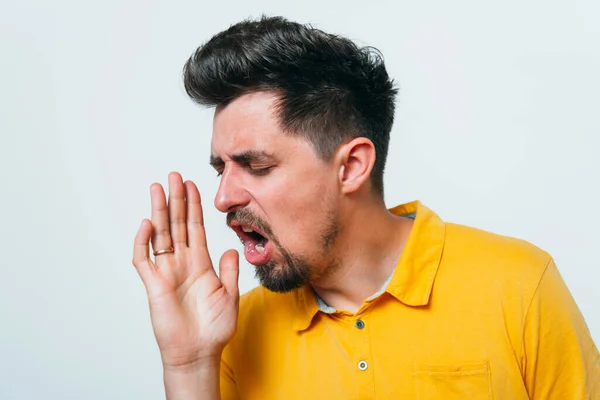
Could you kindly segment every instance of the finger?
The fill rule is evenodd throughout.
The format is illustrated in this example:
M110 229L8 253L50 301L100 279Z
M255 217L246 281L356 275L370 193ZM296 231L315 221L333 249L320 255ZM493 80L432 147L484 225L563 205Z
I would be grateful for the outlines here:
M156 250L166 249L172 246L167 205L164 191L162 185L155 183L152 184L150 189L151 195L151 220L153 231L151 240L153 249Z
M149 257L149 241L153 230L151 221L144 219L135 237L134 242L133 263L144 284L146 287L150 276L155 268L154 264Z
M238 281L239 273L239 256L237 250L230 249L223 254L219 263L219 276L221 281L227 292L233 295L238 295L239 293Z
M205 231L203 223L203 214L200 194L195 184L189 180L184 183L187 203L187 224L188 246L192 248L207 248Z
M171 237L174 246L187 246L186 210L185 189L183 185L182 179L180 174L176 172L169 173L169 198L168 205L170 225Z

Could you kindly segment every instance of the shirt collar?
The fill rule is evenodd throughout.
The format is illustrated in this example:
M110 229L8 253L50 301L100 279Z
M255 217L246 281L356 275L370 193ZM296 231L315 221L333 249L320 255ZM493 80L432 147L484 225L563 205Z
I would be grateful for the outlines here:
M390 294L403 303L410 306L422 306L428 304L434 281L441 258L445 236L445 224L435 213L418 201L414 201L391 208L390 213L400 216L411 214L416 214L415 220L404 249L386 290ZM308 284L292 292L294 302L295 314L293 328L298 331L306 330L319 310L313 290Z
M428 304L434 281L440 263L445 240L445 224L435 213L417 201L415 201L395 207L390 210L395 215L402 215L416 212L416 217L410 234L391 281L386 291L405 304L411 306L423 306Z

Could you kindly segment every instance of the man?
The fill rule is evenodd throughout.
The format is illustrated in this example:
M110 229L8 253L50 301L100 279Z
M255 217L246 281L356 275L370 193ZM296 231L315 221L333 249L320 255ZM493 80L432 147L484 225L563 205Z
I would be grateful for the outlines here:
M153 327L161 354L168 399L600 399L600 357L579 311L548 253L526 242L446 222L418 201L387 210L383 200L383 173L393 119L396 90L378 53L339 37L277 17L238 23L201 46L183 68L187 93L200 104L216 106L210 162L222 179L214 202L244 244L244 256L254 266L261 286L238 298L238 254L230 249L220 258L218 278L207 251L199 191L177 173L169 174L169 201L159 183L151 186L152 218L143 221L135 240L134 261L148 293ZM149 241L154 249L155 262L149 258Z

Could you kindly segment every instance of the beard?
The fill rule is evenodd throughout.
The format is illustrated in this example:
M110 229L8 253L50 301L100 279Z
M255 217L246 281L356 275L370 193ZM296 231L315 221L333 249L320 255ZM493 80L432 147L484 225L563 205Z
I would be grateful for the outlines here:
M256 266L255 277L259 280L260 284L270 291L280 293L286 293L302 286L309 282L311 274L311 267L309 263L301 257L294 255L282 248L276 246L285 260L282 266L272 260L263 265Z
M253 224L264 232L283 258L283 263L272 260L263 265L256 266L255 276L263 287L273 292L286 293L303 286L334 269L334 263L328 266L323 274L317 273L307 257L293 253L283 247L266 222L248 210L242 209L227 214L227 221L228 225L234 220L244 223ZM340 228L339 218L333 213L328 213L324 227L318 235L321 257L325 259L330 248L336 241Z

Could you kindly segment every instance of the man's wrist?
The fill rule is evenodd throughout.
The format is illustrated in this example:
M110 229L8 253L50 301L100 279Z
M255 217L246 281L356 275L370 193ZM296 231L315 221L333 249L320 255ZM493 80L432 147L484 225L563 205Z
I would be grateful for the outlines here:
M167 373L182 374L186 374L193 373L217 367L218 368L220 367L221 353L215 353L215 354L204 356L200 358L196 359L192 361L188 361L181 363L173 363L163 362L163 370Z
M163 364L163 372L166 394L168 400L194 400L199 399L212 400L216 400L220 399L219 379L221 358L219 353L219 355L209 356L187 363L177 365L167 364Z

